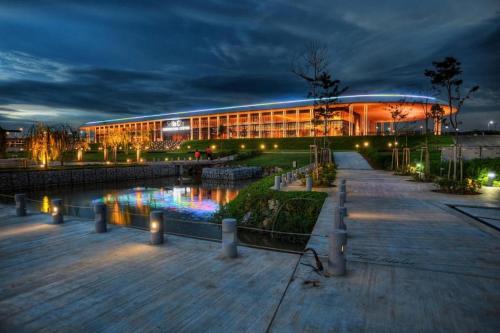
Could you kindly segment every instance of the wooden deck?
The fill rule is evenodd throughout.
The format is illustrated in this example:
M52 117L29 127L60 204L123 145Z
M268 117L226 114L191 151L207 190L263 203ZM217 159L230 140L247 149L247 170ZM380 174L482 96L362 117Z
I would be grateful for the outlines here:
M240 248L241 257L235 260L219 259L219 243L169 236L164 246L150 246L149 232L113 226L107 234L94 234L92 222L73 219L62 225L50 225L48 216L38 214L22 218L12 217L13 209L3 207L0 211L0 332L30 332L34 331L61 332L191 332L214 331L237 332L264 332L269 324L298 260L298 255L244 248Z

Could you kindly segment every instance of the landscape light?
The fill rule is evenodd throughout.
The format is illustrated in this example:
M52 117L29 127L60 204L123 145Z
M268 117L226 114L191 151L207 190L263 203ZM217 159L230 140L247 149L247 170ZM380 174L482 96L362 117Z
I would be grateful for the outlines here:
M189 149L192 147L189 145L186 147Z
M192 159L191 155L188 159L191 161Z
M274 147L275 149L279 147L278 146L277 144L274 144Z
M489 186L493 186L493 180L495 179L496 175L496 173L492 171L489 171L487 175L488 179L487 180L487 184L485 185Z
M126 162L129 163L131 162L131 159L129 158L127 158Z
M177 150L180 150L182 148L179 146L177 146Z
M388 144L388 147L392 147L392 143L390 141Z
M364 147L368 147L369 146L369 142L367 141L364 142Z
M167 157L166 156L165 161L168 161L170 159Z
M245 145L243 143L241 146L241 149L245 149Z
M260 147L263 151L266 147L265 144L261 144Z
M212 149L216 149L216 145L212 145L211 147Z
M356 144L355 147L357 150L359 148L359 144Z
M109 165L112 163L110 161L106 161L106 164Z
M399 145L398 144L397 140L395 143L395 146Z
M142 157L140 160L141 163L145 161L144 160Z

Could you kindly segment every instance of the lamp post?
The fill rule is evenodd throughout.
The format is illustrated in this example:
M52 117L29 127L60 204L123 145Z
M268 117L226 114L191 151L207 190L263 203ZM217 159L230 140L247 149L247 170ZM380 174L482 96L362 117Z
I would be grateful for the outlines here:
M158 211L154 211L150 212L150 226L151 240L151 244L156 245L164 243L163 224L163 211L156 210Z
M490 126L492 126L496 123L492 120L491 119L488 123L488 126L487 124L488 132L490 130Z

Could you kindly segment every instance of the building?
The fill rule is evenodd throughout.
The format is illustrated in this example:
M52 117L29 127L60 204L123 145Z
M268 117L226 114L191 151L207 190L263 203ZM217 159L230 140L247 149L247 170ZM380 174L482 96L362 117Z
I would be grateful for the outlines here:
M148 134L152 142L178 142L186 140L241 138L273 138L323 136L325 128L323 121L314 123L314 99L298 100L216 108L174 112L168 113L89 122L83 125L80 129L89 142L102 142L104 137L111 131L118 130L126 131L132 136ZM448 115L448 107L434 97L396 94L345 95L335 99L333 116L327 121L326 131L328 136L346 136L390 134L394 129L394 123L390 112L397 107L407 114L406 123L425 119L424 109L430 110L431 104L440 104ZM434 134L441 134L441 123L434 123Z

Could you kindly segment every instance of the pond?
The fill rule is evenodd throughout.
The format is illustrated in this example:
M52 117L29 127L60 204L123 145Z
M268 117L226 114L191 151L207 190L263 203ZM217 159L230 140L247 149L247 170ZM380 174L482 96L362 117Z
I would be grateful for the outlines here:
M212 240L220 240L221 236L220 225L213 224L212 218L222 205L234 199L242 188L249 184L252 180L233 183L209 182L202 182L198 179L186 182L173 177L147 180L138 180L115 183L102 183L34 191L26 193L28 199L28 209L32 209L47 213L50 213L50 203L52 199L59 198L63 200L65 214L75 216L92 219L94 215L92 207L94 203L105 203L108 208L108 223L149 230L149 213L154 210L163 210L166 217L164 227L166 233ZM238 229L240 241L253 245L261 245L292 250L302 250L305 241L291 243L270 237L268 233L261 233Z

